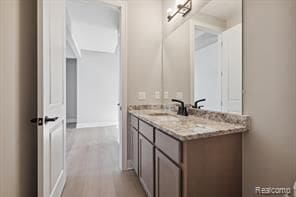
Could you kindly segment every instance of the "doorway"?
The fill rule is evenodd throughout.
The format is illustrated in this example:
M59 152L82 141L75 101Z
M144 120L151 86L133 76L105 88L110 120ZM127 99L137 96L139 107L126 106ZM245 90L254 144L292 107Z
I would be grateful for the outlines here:
M193 72L192 79L192 86L193 92L192 99L195 101L201 99L206 99L203 107L208 110L226 112L241 114L242 110L242 43L242 24L241 23L222 28L220 27L202 26L193 24L192 33L192 67Z
M67 40L66 44L67 80L67 108L67 167L68 177L66 186L62 196L73 196L74 194L78 196L111 196L116 190L114 187L115 182L114 178L120 179L116 183L121 185L125 182L133 183L128 187L139 188L136 181L132 181L133 173L120 171L127 169L126 152L126 95L125 40L125 12L123 4L113 5L98 1L77 1L68 0L66 8L66 36ZM128 189L127 185L121 189ZM106 187L107 183L111 187Z
M205 106L201 106L210 110L217 111L221 111L221 75L221 37L219 34L204 30L200 28L196 27L195 29L194 58L194 100L206 99Z

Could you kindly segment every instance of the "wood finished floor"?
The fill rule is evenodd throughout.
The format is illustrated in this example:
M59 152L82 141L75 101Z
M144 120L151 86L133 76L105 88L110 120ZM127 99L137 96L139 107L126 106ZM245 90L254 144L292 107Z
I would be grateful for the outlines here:
M146 196L134 171L129 171L123 172L119 170L119 164L118 160L119 156L118 131L116 127L102 127L100 128L95 128L75 129L73 128L67 129L67 181L63 192L62 197L144 197Z

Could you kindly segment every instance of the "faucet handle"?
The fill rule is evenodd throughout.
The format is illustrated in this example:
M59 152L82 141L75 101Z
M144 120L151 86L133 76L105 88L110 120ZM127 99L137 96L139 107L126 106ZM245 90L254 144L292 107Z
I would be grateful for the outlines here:
M204 107L204 105L200 105L199 107L198 105L198 109L200 109Z
M194 105L191 107L195 108L199 108L200 109L198 105L198 103L206 101L206 99L204 98L202 99L200 99L194 102ZM202 105L202 107L203 107L203 106Z
M188 116L188 113L186 105L183 109L183 114L184 116Z

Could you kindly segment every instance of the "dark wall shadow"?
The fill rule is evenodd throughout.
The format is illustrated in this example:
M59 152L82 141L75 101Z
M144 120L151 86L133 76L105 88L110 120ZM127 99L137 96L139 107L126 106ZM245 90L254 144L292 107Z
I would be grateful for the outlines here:
M20 188L20 194L24 197L32 197L37 196L37 126L31 123L30 124L30 119L37 116L37 0L19 0L19 30L18 34L19 44L18 52L19 56L17 56L19 63L19 72L16 74L19 79L19 95L18 100L19 108L16 110L19 110L17 120L20 124L18 129L19 135L18 144L19 142L19 170L20 174L18 179Z

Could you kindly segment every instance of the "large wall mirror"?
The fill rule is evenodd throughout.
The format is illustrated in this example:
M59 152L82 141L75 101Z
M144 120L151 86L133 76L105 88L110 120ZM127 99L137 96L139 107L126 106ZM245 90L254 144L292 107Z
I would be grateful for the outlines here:
M195 101L202 100L198 103L198 107L207 110L236 113L242 114L242 0L211 0L201 8L197 14L191 16L182 24L164 38L163 55L163 79L164 103L169 103L171 98L175 98L183 100L188 104L194 104Z

